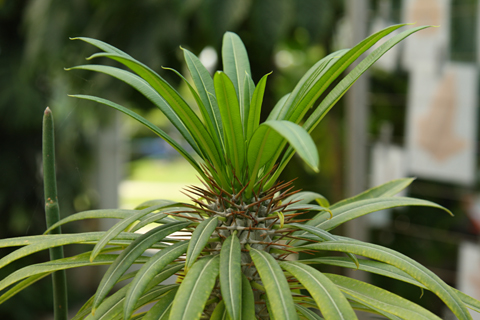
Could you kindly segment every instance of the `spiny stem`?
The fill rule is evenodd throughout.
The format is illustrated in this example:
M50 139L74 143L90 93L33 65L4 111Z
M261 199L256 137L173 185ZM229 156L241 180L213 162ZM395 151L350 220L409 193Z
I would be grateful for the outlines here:
M46 221L47 229L60 220L60 213L57 195L56 177L55 168L54 127L52 111L47 107L44 114L43 123L43 146L42 150L43 160L44 185ZM68 316L68 305L66 275L65 270L53 272L52 276L53 286L54 310L54 320L67 320ZM55 260L64 258L63 247L62 246L49 249L50 253L50 259ZM61 228L57 227L51 231L51 234L61 234Z

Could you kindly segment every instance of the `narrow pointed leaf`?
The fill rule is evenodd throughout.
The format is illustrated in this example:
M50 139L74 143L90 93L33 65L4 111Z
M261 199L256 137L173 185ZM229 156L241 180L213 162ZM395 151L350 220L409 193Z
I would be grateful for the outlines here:
M331 234L327 231L304 224L293 223L288 225L299 229L300 229L317 236L324 241L332 241L339 240L339 238L338 237ZM359 266L359 262L355 255L350 253L346 253L358 268ZM295 245L299 245L299 243L295 243ZM302 243L304 243L303 240Z
M154 211L159 209L173 206L179 204L175 202L171 202L155 206L150 207L137 212L137 213L126 218L116 224L111 228L107 231L106 231L104 236L98 242L93 249L90 259L92 262L99 253L107 244L112 238L116 237L119 233L123 231L131 224L137 220L150 213Z
M144 118L139 115L120 105L112 102L108 100L97 97L86 95L69 95L72 97L88 100L94 101L111 107L120 111L141 123L152 131L167 142L187 160L196 170L202 177L205 177L204 173L195 159L182 147L176 142L167 134L156 126Z
M223 147L224 145L223 126L220 111L216 100L214 84L213 80L208 71L201 62L194 54L184 48L184 57L199 95L204 105L205 106L211 122L215 129L216 135Z
M298 304L295 304L295 306L298 312L300 312L302 316L306 318L308 320L324 320L324 319L309 309Z
M308 132L312 132L313 130L328 112L340 99L359 77L375 62L396 44L412 34L427 27L428 26L424 26L405 31L391 38L370 54L363 60L333 89L308 118L303 126ZM265 187L266 188L270 187L278 177L291 159L294 153L292 148L289 148L282 158L277 170ZM369 41L368 38L363 41Z
M161 110L170 121L198 154L203 155L194 139L179 116L161 95L157 92L142 78L128 71L109 66L97 65L84 65L70 68L69 70L81 69L82 70L94 71L106 74L116 78L128 84L141 93Z
M247 128L245 132L246 132L246 141L250 141L253 134L258 127L260 123L260 118L262 105L266 86L267 78L271 73L269 73L262 77L255 88L251 101L250 108L248 115L246 119Z
M303 247L319 250L337 251L344 252L349 252L386 263L394 266L405 272L424 285L441 299L445 302L445 303L460 320L472 318L461 300L452 288L447 285L435 274L414 260L403 255L393 250L376 245L357 241L329 241L324 243L310 244Z
M253 291L249 281L248 280L244 274L242 274L242 306L241 319L244 320L256 320L255 313L255 301Z
M243 131L243 126L241 120L241 115L237 97L235 91L235 89L232 82L226 74L222 72L217 72L214 77L214 83L217 100L222 119L228 157L237 172L242 172L245 159L245 151Z
M298 319L293 301L287 281L282 270L276 260L268 253L251 248L250 251L250 255L256 267L266 291L267 296L270 303L273 318L277 320L289 320Z
M291 122L287 121L270 120L261 124L253 135L248 147L248 163L251 178L253 178L263 165L270 161L274 162L273 155L277 153L277 149L283 140L286 139L297 152L302 159L315 171L318 171L318 167L319 163L318 154L315 144L309 134L299 126Z
M246 137L247 135L248 120L249 118L250 108L254 91L255 90L255 86L249 74L245 74L244 77L244 81L243 90L245 90L241 93L243 96L244 105L241 109L241 120L242 120L244 136Z
M222 296L227 312L232 320L240 320L242 305L242 281L241 258L241 248L239 240L236 234L231 234L223 243L220 255L220 272L219 276L220 280L220 285Z
M89 232L91 233L71 234L48 235L23 237L10 239L0 240L0 247L19 246L25 245L25 246L3 257L0 261L0 268L1 268L16 260L34 253L53 247L79 243L94 243L100 240L104 236L105 232ZM140 236L139 234L125 233L121 233L114 238L109 244L114 244L119 240L134 240Z
M100 49L106 52L110 53L114 53L125 56L129 57L131 56L121 50L109 44L99 40L91 38L85 37L76 37L74 38L69 38L72 40L81 40L95 46Z
M244 78L245 74L251 75L250 65L246 49L242 41L239 36L232 32L225 32L223 39L222 50L223 68L225 73L232 81L236 93L239 98L239 104L241 109L243 109L244 103L243 99L244 85Z
M95 297L93 310L95 310L113 287L117 281L128 269L134 261L156 242L160 241L172 233L181 230L187 226L192 222L175 222L155 228L139 237L121 253L115 261L109 268L104 275L97 289Z
M321 194L309 191L301 191L283 200L284 203L295 202L297 203L295 204L307 204L312 202L315 201L320 205L326 208L330 207L329 201L322 195Z
M202 221L196 228L192 235L192 237L188 244L188 248L186 258L185 265L186 273L188 270L195 262L207 244L211 236L218 224L218 220L217 216L207 220Z
M355 264L346 258L340 257L325 257L319 258L300 260L298 261L305 264L324 264L360 270L384 276L417 286L424 289L428 289L422 284L403 271L391 265L382 262L371 260L362 259L358 260L359 264L358 269ZM458 295L463 302L467 307L480 313L480 301L477 300L454 288L452 288Z
M323 229L328 231L348 221L364 215L370 213L385 209L404 206L426 206L441 209L449 213L449 210L439 205L429 201L419 199L404 197L386 197L381 198L362 200L338 207L332 210L333 218L330 218L330 214L326 212L320 213L313 219L307 222L308 225Z
M334 204L331 208L333 209L356 201L376 198L385 197L392 197L410 185L415 179L413 178L403 178L399 179L396 179L375 187L367 190L355 196L345 199Z
M229 319L227 309L226 311L224 300L221 300L217 305L214 310L210 318L210 320L225 320Z
M143 320L168 320L170 312L171 307L173 303L174 298L176 294L176 290L172 290L166 294L147 312L143 318Z
M152 279L170 263L186 252L188 245L188 241L182 241L160 251L150 258L148 262L140 269L132 281L129 290L127 291L124 306L124 319L129 319L133 312L138 301L142 295L147 289Z
M0 304L1 304L15 295L26 288L38 281L50 275L50 271L45 273L40 273L29 277L17 284L5 292L0 296ZM5 279L1 281L3 282Z
M283 108L291 93L287 93L289 94L284 95L276 104L273 109L270 113L268 117L267 116L267 121L272 120L280 120L279 117L279 115Z
M48 234L53 229L58 226L60 226L70 222L83 220L88 219L112 218L117 219L123 219L128 217L139 212L135 210L119 209L101 209L99 210L91 210L85 211L70 215L54 224L48 229L43 234Z
M423 319L440 320L440 318L429 311L410 301L388 291L360 281L346 277L332 274L326 274L327 277L332 280L335 284L348 298L376 309L390 313L404 319Z
M315 301L324 316L328 319L340 319L344 320L357 319L356 315L346 299L340 291L325 275L311 267L294 261L280 262L280 266L294 276L309 292Z
M222 141L222 139L218 136L217 129L209 114L209 110L204 104L202 100L198 94L186 78L181 74L177 71L171 68L164 68L164 69L173 71L179 76L188 87L195 100L196 101L201 113L204 120L203 123L205 123L208 131L218 151L222 154L224 151L224 147Z
M24 267L14 272L0 281L0 290L2 290L10 285L26 278L52 272L74 268L88 266L105 265L112 264L118 256L117 254L100 254L95 261L91 263L88 257L88 253L84 253L77 256L55 260L44 263L35 264ZM132 263L145 263L149 260L145 257L136 260Z
M211 293L218 275L219 269L219 259L218 255L198 260L192 267L182 282L174 301L170 315L170 320L196 320L200 319L207 300Z

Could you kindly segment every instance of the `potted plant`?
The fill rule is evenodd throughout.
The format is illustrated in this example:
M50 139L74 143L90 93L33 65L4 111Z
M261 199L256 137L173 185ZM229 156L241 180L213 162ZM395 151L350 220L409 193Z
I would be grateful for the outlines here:
M197 103L201 117L190 107L182 96L157 73L120 50L101 41L89 38L75 38L96 46L103 52L92 55L88 60L102 57L112 59L130 69L91 64L69 68L95 71L110 75L134 87L160 109L194 150L198 158L191 155L167 134L146 119L117 103L90 95L72 95L77 98L94 101L116 109L137 120L169 143L196 169L204 187L189 187L191 203L176 202L163 199L148 201L131 210L94 210L77 213L57 222L52 222L44 235L0 240L0 246L22 246L0 260L0 269L15 260L38 251L76 243L93 244L93 250L75 256L29 266L14 272L0 282L0 290L14 285L0 297L2 302L23 288L48 275L70 268L105 264L110 265L92 298L88 300L73 319L249 319L357 319L354 310L370 312L391 319L439 319L436 315L412 302L378 287L342 275L322 273L311 265L323 264L362 270L413 284L436 294L459 319L471 319L468 308L480 312L480 302L444 283L440 278L417 262L390 249L328 232L345 222L375 211L400 206L429 206L451 213L448 209L428 201L394 195L409 185L413 179L398 179L332 205L321 195L313 192L292 190L292 183L276 181L295 152L314 170L318 171L318 152L309 134L357 79L388 50L408 36L427 27L416 27L395 35L373 51L335 85L307 118L307 112L327 89L352 63L381 39L405 25L395 25L373 34L351 49L337 51L320 60L306 73L293 90L278 102L264 123L260 123L260 113L268 74L254 84L245 47L237 34L226 32L222 46L223 69L212 77L194 54L183 48L184 55L193 83L174 70L186 83ZM109 231L72 234L51 234L63 224L81 219L113 218L120 219ZM328 254L319 258L290 260L292 254L319 251ZM162 281L175 274L179 275L175 284L162 285ZM156 226L142 235L135 231L153 222ZM119 281L131 280L115 293L111 290ZM301 219L306 211L316 212L314 219ZM143 265L138 271L126 272L133 263ZM177 231L188 232L187 239L173 236ZM66 318L64 308L57 308L58 319ZM56 198L53 193L46 196L47 207ZM44 161L53 163L53 151L49 152ZM141 307L154 302L148 311L136 311ZM64 286L61 278L57 296L66 297L60 291ZM150 248L157 252L150 257L143 254ZM54 175L46 176L47 183L54 183ZM338 256L332 252L343 252L346 256ZM358 260L356 255L368 258Z

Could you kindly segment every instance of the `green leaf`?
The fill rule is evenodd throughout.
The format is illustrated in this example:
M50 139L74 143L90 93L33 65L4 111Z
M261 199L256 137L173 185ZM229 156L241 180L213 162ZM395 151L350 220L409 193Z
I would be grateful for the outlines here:
M10 285L23 279L51 273L56 271L87 266L105 265L112 264L118 256L117 254L102 254L98 256L96 261L92 262L88 259L88 253L84 253L79 255L71 257L59 259L43 263L35 264L24 267L14 272L0 281L0 290L2 290ZM147 262L148 258L139 258L132 263L143 263Z
M378 309L374 309L371 305L369 306L362 304L357 301L349 300L349 302L353 309L356 310L364 312L371 313L376 315L380 315L386 317L387 319L394 320L401 320L403 319L392 314L382 310Z
M303 126L310 134L328 112L338 101L361 75L375 62L389 50L399 42L413 33L428 27L426 26L407 30L391 38L371 53L363 60L338 84L334 87L320 104L308 118ZM268 188L272 186L288 163L294 154L293 149L289 148L282 158L277 170L264 188ZM388 28L375 34L364 40L351 50L355 51L355 47L368 49L375 43L384 36L383 32L390 29ZM379 39L371 39L377 37L377 35L381 35ZM392 30L387 33L393 32ZM395 26L389 28L395 28Z
M207 181L206 177L196 160L182 147L176 142L167 134L163 131L147 120L139 115L120 105L112 102L108 100L97 97L86 95L69 95L72 97L88 100L94 101L111 107L120 111L141 123L163 139L168 143L185 158L200 175Z
M125 273L134 261L156 242L160 241L172 233L180 230L191 224L191 222L176 222L174 223L166 224L151 230L147 233L143 234L130 244L118 257L105 273L97 289L94 302L93 309L95 310L113 287L118 279Z
M280 267L277 262L269 253L251 248L249 252L252 259L259 274L266 291L267 296L270 303L273 318L277 320L289 320L298 319L288 283Z
M256 320L255 313L255 301L253 291L249 281L248 280L246 276L242 273L242 304L241 319L244 320Z
M364 271L381 275L404 282L409 283L424 289L428 289L422 284L403 271L391 265L381 262L372 260L360 259L358 269ZM324 257L322 258L318 258L299 260L299 262L307 264L324 264L357 269L356 265L347 259L342 257ZM458 295L463 302L467 307L480 313L480 301L477 300L454 288L452 288Z
M1 304L29 286L49 275L52 273L48 272L45 272L47 273L42 273L31 276L24 280L19 283L5 292L0 296L0 304ZM6 277L5 279L1 281L5 281Z
M297 84L287 100L278 114L277 120L289 120L297 123L310 108L318 98L332 82L336 78L349 66L344 62L347 55L353 53L355 50L344 49L332 53L323 58L310 68ZM346 63L351 63L355 60L351 60ZM359 57L355 55L352 57Z
M388 291L360 281L346 277L332 274L325 274L348 298L366 305L375 310L383 311L397 316L403 319L428 319L439 320L440 318L429 311L410 301Z
M220 272L219 277L222 296L226 308L229 315L232 320L241 320L242 300L242 281L241 258L241 248L239 240L235 233L231 235L223 242L220 254Z
M182 48L184 53L184 57L199 95L206 109L210 119L210 122L214 127L217 137L221 143L224 147L224 141L222 120L219 108L216 101L214 83L212 78L208 71L194 54L187 50Z
M125 294L129 287L129 285L127 285L109 297L95 310L84 320L95 320L112 319L116 319L121 316L122 311L124 306ZM158 286L152 289L144 295L142 297L139 301L135 308L139 308L151 302L159 300L164 294L177 289L178 284L170 284L172 285Z
M242 41L239 36L232 32L225 32L223 39L222 50L223 68L225 73L231 80L238 98L240 110L243 111L245 102L243 98L244 86L244 80L245 74L251 75L250 65L246 49ZM217 97L218 99L218 92Z
M264 75L258 83L254 90L251 102L247 120L244 124L246 123L247 126L245 131L246 133L246 141L249 142L253 135L253 134L258 127L260 123L261 108L263 101L267 78L271 73L267 73L269 74Z
M138 301L147 288L154 277L173 261L186 252L188 245L188 241L182 241L158 252L153 256L149 260L138 272L132 281L129 290L127 291L124 306L124 319L129 319L131 316Z
M356 315L346 299L340 291L325 275L311 267L294 261L285 261L280 263L280 266L294 276L309 292L315 301L324 316L328 319L340 319L344 320L357 319Z
M189 268L193 265L207 244L212 234L215 230L218 224L218 217L214 217L207 220L202 221L196 228L192 235L191 239L189 242L188 248L186 256L185 267L185 272L188 273Z
M245 151L243 131L243 126L241 120L241 115L238 102L232 81L229 78L225 73L218 71L214 77L214 83L217 100L222 119L224 132L226 140L226 146L228 159L233 165L237 174L242 173L245 159Z
M332 241L339 240L339 238L322 229L317 228L304 224L292 223L288 225L299 229L300 229L317 236L324 241ZM359 262L355 255L350 253L346 253L358 268L359 266Z
M308 320L324 320L323 318L316 314L312 311L298 304L295 304L296 309L300 312L302 316L303 316Z
M211 118L209 113L209 109L204 105L202 100L198 94L185 77L177 71L171 68L164 67L164 69L173 71L181 78L188 87L196 102L201 112L203 118L207 128L218 151L222 153L224 152L223 137L221 139L218 135L217 130Z
M225 305L224 300L221 300L217 305L214 310L210 318L210 320L229 320L228 313L226 309L225 310Z
M117 236L120 232L124 231L127 227L144 216L152 212L162 208L166 208L180 204L177 202L166 202L165 204L161 204L156 206L150 207L137 212L137 213L128 217L117 223L105 233L103 237L98 242L93 249L90 259L92 262L99 253L107 244L110 240Z
M404 206L424 206L438 208L450 213L449 210L439 205L429 201L419 199L404 197L384 197L382 198L378 198L361 200L332 209L333 218L331 218L328 212L319 213L315 218L305 223L308 225L323 229L328 231L342 224L347 221L357 218L366 214L385 209Z
M21 246L25 246L3 257L0 261L0 268L1 268L16 260L34 253L51 248L52 247L61 246L78 243L95 243L104 236L105 232L89 232L91 233L71 234L43 235L39 236L31 236L0 240L0 247ZM127 240L129 241L134 240L140 236L139 234L126 233L122 233L116 236L109 244L124 243L120 240Z
M319 205L324 207L327 208L330 206L329 201L322 195L321 194L309 191L301 191L287 198L281 202L284 202L282 203L296 202L296 204L307 204L313 202L311 201L316 201Z
M114 53L125 56L130 57L128 54L117 48L109 44L99 40L91 38L85 37L76 37L74 38L70 38L70 40L81 40L88 43L93 45L102 50L109 53Z
M203 155L191 134L177 113L157 91L149 85L147 81L136 75L128 71L109 66L97 65L84 65L73 67L66 70L77 70L75 69L83 70L94 71L106 74L116 78L126 83L141 93L162 111L169 120L178 130L181 134L198 154L201 156Z
M255 178L258 172L266 163L275 161L272 157L276 152L284 138L286 139L297 152L302 159L315 171L318 172L319 159L316 146L309 134L298 125L288 121L269 120L261 124L254 133L249 143L247 156L250 172L251 184Z
M428 27L429 26L424 26L420 27L414 28L405 31L389 39L371 53L354 68L345 78L340 81L315 110L305 123L303 127L308 131L311 132L326 114L365 71L384 54L399 42L414 33ZM369 42L371 37L383 32L392 28L396 29L402 25L387 28L364 40L358 45L351 50L353 50L363 43ZM383 34L379 39L372 44L372 45L384 36ZM370 45L367 49L371 47Z
M215 256L211 256L198 260L193 266L183 280L175 298L171 311L169 320L196 320L201 318L202 312L215 284L216 279L219 271L219 255Z
M403 255L393 250L376 245L357 241L330 241L321 243L305 245L304 247L319 250L348 252L383 262L394 266L405 272L424 285L441 299L445 302L445 303L460 320L465 319L471 319L470 315L463 303L452 288L447 285L437 276L432 272L414 260Z
M145 315L143 319L144 320L168 320L170 313L171 306L173 305L174 298L176 294L176 291L172 290L163 296Z
M78 221L88 219L111 218L119 219L123 219L128 217L139 212L135 210L119 209L101 209L99 210L91 210L85 211L70 215L54 224L48 229L43 234L48 234L52 230L57 227L65 224L69 222Z
M243 132L245 137L247 136L248 120L249 119L250 107L255 87L254 83L249 74L245 74L244 77L244 82L243 89L244 91L242 92L244 104L243 109L241 107L241 118L243 126Z
M276 104L273 109L270 113L268 117L267 116L267 121L272 120L280 120L279 117L279 115L283 108L291 93L287 93L289 94L284 95Z
M334 204L331 208L332 209L354 202L361 200L376 198L387 197L392 197L394 196L407 187L416 179L413 178L403 178L399 179L396 179L375 187L367 190L355 196L345 199Z

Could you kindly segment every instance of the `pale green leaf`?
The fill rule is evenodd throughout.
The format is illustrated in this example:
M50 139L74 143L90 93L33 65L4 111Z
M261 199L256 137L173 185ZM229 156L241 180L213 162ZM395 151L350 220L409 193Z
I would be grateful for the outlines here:
M220 254L220 272L219 277L222 296L226 308L229 315L232 320L240 320L242 305L242 281L241 258L241 248L239 240L236 234L232 234L223 242Z
M252 259L259 274L266 291L267 296L270 303L273 318L277 320L289 320L298 319L288 283L284 275L282 270L277 262L269 253L251 248L249 252Z
M383 311L397 316L403 319L415 319L436 320L440 320L440 318L424 308L410 301L381 288L365 283L361 281L342 276L331 274L326 274L335 284L348 298L366 305L375 310Z
M306 223L308 225L323 229L328 231L342 224L347 221L351 220L370 213L390 208L406 206L426 206L441 209L449 213L449 210L439 205L429 201L419 199L404 197L383 197L379 198L361 200L332 209L333 218L330 218L330 214L327 212L320 213L311 220Z
M192 235L191 239L189 242L188 248L186 256L185 267L186 274L189 269L195 262L207 244L212 234L215 230L218 224L218 217L214 217L207 220L202 221L196 228Z
M255 301L253 291L249 281L248 281L247 277L243 274L242 275L242 300L241 298L242 304L241 319L244 320L256 320L255 313Z
M346 299L340 291L325 275L311 267L294 261L285 261L280 263L280 266L291 274L307 289L321 311L324 317L328 319L340 319L344 320L357 319L356 315Z
M144 234L143 234L130 244L118 257L105 273L97 289L94 302L94 310L95 310L113 287L117 281L128 269L134 261L155 243L162 240L167 236L186 227L192 223L190 222L175 222L155 228Z
M186 252L188 245L188 241L182 241L158 252L153 256L149 260L138 272L131 282L129 290L127 291L124 306L124 319L129 319L133 312L138 301L156 275L164 269L170 263Z
M460 320L472 318L461 300L452 288L447 285L435 274L414 260L403 255L393 250L376 245L357 241L328 241L320 243L306 245L304 247L317 250L348 252L393 265L408 274L413 278L421 283L445 302L445 303Z
M403 178L399 179L396 179L383 184L372 188L365 191L357 195L343 200L338 202L331 206L331 210L332 209L354 202L361 200L384 197L392 197L410 185L415 179L413 178Z
M161 298L145 315L143 319L144 320L168 320L170 313L171 306L173 305L174 298L177 292L172 290L163 296Z
M330 207L329 201L322 195L318 193L309 191L301 191L289 197L282 201L285 203L294 202L297 204L307 204L312 202L315 201L320 205L326 208Z
M211 256L198 260L192 267L182 282L174 301L170 315L170 320L197 320L201 318L202 312L215 284L216 279L219 271L219 255L215 256Z
M308 320L324 320L323 318L316 314L312 311L307 308L302 306L302 305L296 303L295 306L296 308L301 314L303 316Z

